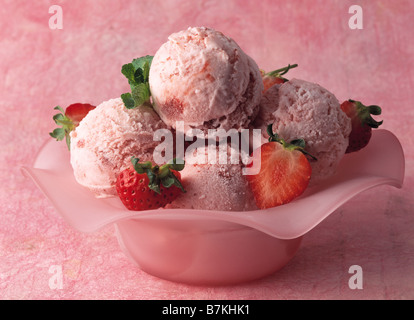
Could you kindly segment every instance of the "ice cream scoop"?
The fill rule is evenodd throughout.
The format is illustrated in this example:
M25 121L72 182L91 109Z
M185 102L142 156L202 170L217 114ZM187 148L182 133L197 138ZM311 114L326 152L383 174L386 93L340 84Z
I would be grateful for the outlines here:
M187 192L182 194L169 205L165 208L199 209L210 210L241 211L257 210L253 194L250 190L242 170L243 164L241 160L239 151L233 148L229 144L224 152L213 144L210 144L204 148L199 148L193 152L192 156L187 162L181 173L182 182Z
M117 175L131 164L130 160L132 156L137 157L144 161L152 161L154 150L159 142L153 141L155 131L166 127L152 108L144 105L134 109L127 109L119 97L102 103L93 110L82 120L76 130L71 132L71 142L70 159L76 181L91 190L98 197L116 196L115 184Z
M332 176L336 171L338 165L345 153L348 143L348 138L351 131L351 121L341 109L339 102L331 92L317 84L297 79L293 79L285 83L271 87L263 96L261 104L260 118L263 131L268 124L273 123L273 131L287 141L300 138L305 140L307 151L318 159L311 162L312 170L311 184L315 184Z
M166 124L174 128L177 121L185 121L185 129L192 128L199 128L205 132L209 129L237 129L246 128L257 115L263 87L260 71L256 63L240 48L236 42L222 33L209 28L201 27L195 27L170 35L167 42L162 45L156 53L152 61L149 78L150 88L155 110Z

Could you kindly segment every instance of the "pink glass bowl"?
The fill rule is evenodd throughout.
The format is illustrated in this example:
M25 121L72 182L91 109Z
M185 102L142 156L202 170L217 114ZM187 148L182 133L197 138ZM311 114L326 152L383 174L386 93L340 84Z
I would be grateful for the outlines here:
M45 144L38 155L33 167L22 167L23 173L32 179L68 223L80 232L90 233L110 224L114 224L120 246L127 256L143 270L148 273L167 280L194 284L215 285L233 284L257 279L276 272L290 261L300 246L302 237L343 204L357 194L375 186L387 184L401 189L403 183L405 163L403 150L397 138L388 130L375 130L369 146L359 152L346 155L340 165L337 175L317 187L310 188L299 198L289 204L265 210L244 212L235 212L180 209L163 209L135 212L126 210L118 198L98 199L75 181L69 161L69 153L64 143L58 143L52 140Z

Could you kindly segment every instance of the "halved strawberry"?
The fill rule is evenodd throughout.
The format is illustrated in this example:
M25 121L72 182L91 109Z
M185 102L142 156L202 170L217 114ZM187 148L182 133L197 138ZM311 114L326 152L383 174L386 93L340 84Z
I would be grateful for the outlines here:
M116 190L121 201L128 210L139 211L143 210L156 209L162 207L176 199L181 193L185 191L182 185L180 171L184 168L183 164L177 164L173 161L160 167L149 162L139 163L139 158L131 158L132 166L124 170L118 175L116 183Z
M80 122L91 110L95 109L95 106L88 104L77 103L69 105L64 111L60 106L56 106L53 110L58 110L61 112L53 116L53 119L57 125L62 126L53 130L54 131L48 134L52 137L59 141L65 139L69 150L70 150L70 132L78 126Z
M256 204L260 209L270 208L288 203L302 194L307 187L311 177L311 166L306 156L307 155L316 160L313 156L309 155L304 149L306 143L301 139L293 140L289 144L272 132L272 125L268 126L269 142L261 145L260 158L255 151L252 155L253 159L249 166L253 166L256 161L261 161L261 167L260 172L256 175L247 175L246 178L255 198Z
M287 67L281 68L267 73L263 70L259 70L261 71L264 88L263 92L267 91L269 88L276 84L280 84L288 81L289 80L281 76L285 75L290 69L296 68L299 65L295 64L291 65L289 64Z
M376 122L370 115L380 115L382 111L380 107L375 105L365 106L359 101L349 99L341 104L341 108L347 115L351 120L352 126L352 130L349 137L349 144L346 153L355 152L365 147L369 142L371 138L372 134L372 128L378 128L384 121Z

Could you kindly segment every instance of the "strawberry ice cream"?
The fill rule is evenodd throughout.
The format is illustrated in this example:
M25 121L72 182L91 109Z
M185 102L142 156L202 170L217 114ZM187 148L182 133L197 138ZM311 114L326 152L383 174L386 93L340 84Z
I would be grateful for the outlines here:
M246 128L257 115L263 87L260 71L256 63L231 39L219 32L205 27L189 28L189 29L170 35L167 42L162 45L156 53L153 59L150 71L149 80L154 108L166 124L174 128L177 121L184 121L187 128L198 128L204 130L218 128L228 130L232 128L239 129Z
M214 164L208 161L208 150L206 147L192 158L192 164L187 162L181 173L182 182L187 192L182 194L170 204L166 208L196 209L211 210L242 211L257 210L253 194L249 188L247 182L246 177L242 172L242 163L238 161L231 162L232 152L238 155L238 151L228 146L227 153L224 153L224 157L218 157L219 152L217 147L217 163ZM213 144L207 148L216 148Z
M115 183L117 175L124 169L131 165L130 159L133 155L143 161L152 160L152 154L158 142L153 141L153 136L155 131L166 127L152 108L143 105L135 109L127 109L120 98L104 102L91 111L87 115L80 123L76 130L71 132L71 162L77 182L91 190L99 198L116 195Z
M340 104L334 95L319 85L302 80L293 79L283 84L273 86L264 94L261 104L262 108L259 116L263 133L268 124L273 123L273 131L287 141L300 138L304 139L306 143L306 150L318 159L311 162L312 170L311 184L317 183L333 175L348 146L348 138L351 131L351 121L341 109Z
M279 104L279 89L282 84L275 84L272 86L263 93L258 114L253 123L253 127L257 128L261 128L264 136L263 142L265 142L268 137L266 133L266 129L269 124L273 123L275 119L273 114L276 110Z

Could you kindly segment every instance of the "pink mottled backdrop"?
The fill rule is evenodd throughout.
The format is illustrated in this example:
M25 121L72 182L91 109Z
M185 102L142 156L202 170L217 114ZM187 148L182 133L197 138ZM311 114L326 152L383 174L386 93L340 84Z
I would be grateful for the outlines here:
M0 12L0 206L0 298L5 299L343 299L414 299L414 201L412 196L414 160L413 136L414 98L414 2L410 0L357 1L351 0L280 1L276 0L249 1L235 0L186 1L168 0L77 0L31 1L1 0ZM406 156L406 179L403 189L382 186L360 194L344 205L308 234L295 258L281 271L262 280L231 287L202 287L177 284L155 278L137 269L121 252L111 227L90 235L79 233L68 226L33 183L20 173L19 166L32 164L33 158L54 127L52 120L53 106L82 101L97 104L128 91L128 84L120 72L120 66L136 57L154 53L170 33L192 26L211 26L232 37L266 71L292 63L300 64L289 76L317 82L336 94L339 100L352 98L383 106L383 128L394 132L403 144ZM352 30L348 27L349 7L357 3L363 7L364 30ZM363 268L363 290L351 290L348 286L348 268L355 263ZM49 30L49 7L55 3L63 8L63 30ZM54 290L49 287L51 265L63 266L63 288Z

